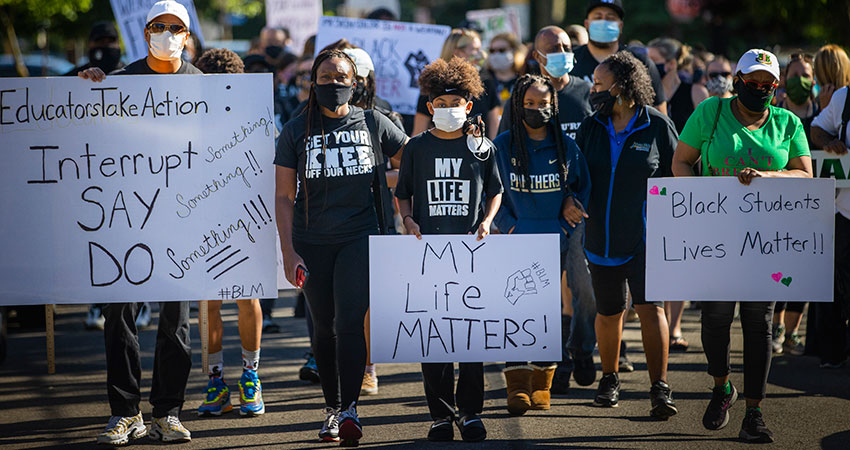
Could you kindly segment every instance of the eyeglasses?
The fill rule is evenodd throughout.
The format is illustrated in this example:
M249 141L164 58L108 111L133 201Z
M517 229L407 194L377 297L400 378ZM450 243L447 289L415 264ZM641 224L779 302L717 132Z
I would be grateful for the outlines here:
M726 71L728 72L709 72L708 74L709 78L720 77L729 77L732 75L731 72Z
M497 48L491 48L488 52L492 54L497 53L507 53L511 51L511 49L509 48L501 48L495 49Z
M156 22L151 22L147 27L152 33L156 34L161 33L167 30L174 34L179 34L187 30L183 25L177 24L168 24Z
M775 90L779 85L773 82L764 83L760 83L755 81L742 79L742 81L747 88L755 90L759 90L767 92Z

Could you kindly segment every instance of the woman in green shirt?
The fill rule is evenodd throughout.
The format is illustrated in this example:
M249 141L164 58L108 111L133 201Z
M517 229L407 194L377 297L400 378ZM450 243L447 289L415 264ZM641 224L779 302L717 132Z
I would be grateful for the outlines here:
M736 176L742 184L748 185L757 177L812 177L812 165L806 136L799 118L787 110L770 106L779 78L779 68L776 56L764 50L749 50L739 60L734 84L738 96L727 99L711 98L699 104L682 131L673 160L672 170L675 176L694 176L693 166L701 157L704 176ZM747 441L774 442L772 433L765 425L760 408L765 392L771 357L773 302L740 302L740 314L744 337L744 393L747 409L739 437ZM729 382L730 364L730 330L735 308L735 302L704 302L702 308L702 341L708 362L708 372L715 380L712 398L703 417L703 425L710 430L722 429L729 421L729 409L737 398L737 389Z

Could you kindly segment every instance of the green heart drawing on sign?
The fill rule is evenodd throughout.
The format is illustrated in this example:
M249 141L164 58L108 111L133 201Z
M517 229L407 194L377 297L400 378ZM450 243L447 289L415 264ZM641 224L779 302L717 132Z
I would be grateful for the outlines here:
M781 283L785 285L787 287L789 287L792 281L792 277L789 276L781 279Z
M666 196L667 191L666 187L665 187L661 189L660 194L660 195L665 196Z

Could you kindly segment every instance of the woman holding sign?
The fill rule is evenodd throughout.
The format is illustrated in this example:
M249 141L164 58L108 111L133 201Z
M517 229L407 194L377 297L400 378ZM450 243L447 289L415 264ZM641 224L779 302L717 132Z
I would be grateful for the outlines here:
M356 409L366 362L364 319L369 305L368 236L379 232L379 224L383 223L379 199L386 183L381 166L385 154L397 163L408 138L384 116L350 105L354 85L356 66L351 57L341 50L325 50L318 54L312 66L310 95L304 112L284 126L276 148L276 211L286 277L292 284L303 287L315 327L314 351L325 401L325 421L318 436L324 441L344 440L343 444L355 445L363 435Z
M597 304L596 331L603 372L594 401L596 407L617 407L619 397L619 352L622 335L621 320L627 305L625 284L628 280L633 303L641 321L641 331L650 379L651 416L665 420L678 412L671 396L671 390L666 381L669 338L667 320L661 303L648 302L645 297L645 189L649 178L672 175L670 165L677 138L674 124L667 116L650 106L654 97L651 81L645 65L627 51L620 51L605 60L594 69L590 101L596 112L584 120L577 133L576 141L586 157L592 183L586 228L585 248Z
M776 56L764 50L753 49L746 52L737 63L735 86L738 96L727 99L709 99L699 105L684 127L674 156L673 171L676 176L694 176L693 166L701 157L704 176L734 176L747 186L757 177L812 177L812 165L806 136L800 119L787 110L770 105L779 80L779 66ZM744 395L747 407L739 437L750 442L773 442L773 434L766 426L762 416L761 405L764 398L772 351L772 334L771 325L774 306L773 302L740 302L740 315L744 336ZM729 421L729 410L739 394L729 380L730 368L730 329L735 309L735 302L702 302L702 341L708 362L708 373L714 377L715 385L711 399L703 418L703 425L710 430L722 429Z

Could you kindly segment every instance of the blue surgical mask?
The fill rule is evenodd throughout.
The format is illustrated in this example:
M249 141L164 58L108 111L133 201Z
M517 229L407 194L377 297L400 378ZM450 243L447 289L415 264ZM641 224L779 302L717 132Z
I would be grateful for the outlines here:
M555 78L561 78L572 70L574 66L574 57L573 53L567 52L549 53L544 55L543 53L538 51L539 54L546 57L546 64L544 67L549 75Z
M590 22L588 31L589 40L600 43L608 43L615 42L618 40L620 33L619 23L615 21L599 20Z

